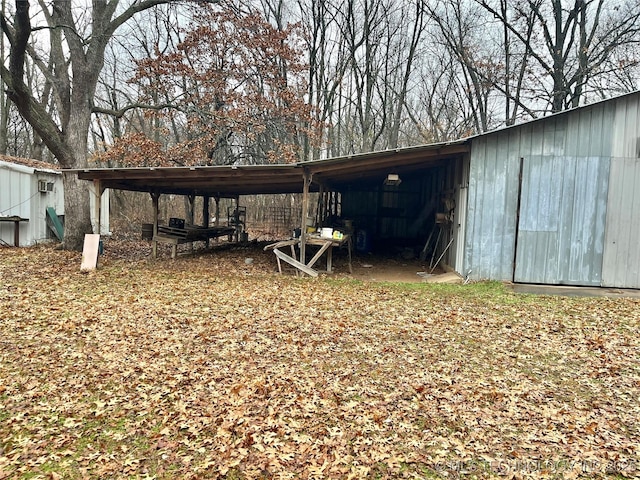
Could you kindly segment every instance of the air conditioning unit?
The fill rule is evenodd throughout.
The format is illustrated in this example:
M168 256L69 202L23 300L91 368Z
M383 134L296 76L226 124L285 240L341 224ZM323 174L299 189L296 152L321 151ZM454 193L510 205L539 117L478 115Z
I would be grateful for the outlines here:
M54 188L54 183L52 182L48 182L45 180L38 180L38 190L39 192L44 193L53 192Z

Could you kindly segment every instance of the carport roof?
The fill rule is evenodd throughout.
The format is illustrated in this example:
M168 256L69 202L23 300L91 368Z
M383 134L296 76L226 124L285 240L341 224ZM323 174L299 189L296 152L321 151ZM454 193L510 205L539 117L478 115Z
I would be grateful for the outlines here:
M292 164L168 167L102 168L64 170L71 173L77 173L79 179L100 182L101 187L106 188L167 194L198 195L229 197L254 194L301 193L303 188L303 175L305 171L311 175L312 183L311 190L317 190L320 183L330 189L339 189L360 182L379 182L390 173L408 173L448 162L469 151L468 139L457 141L338 157Z

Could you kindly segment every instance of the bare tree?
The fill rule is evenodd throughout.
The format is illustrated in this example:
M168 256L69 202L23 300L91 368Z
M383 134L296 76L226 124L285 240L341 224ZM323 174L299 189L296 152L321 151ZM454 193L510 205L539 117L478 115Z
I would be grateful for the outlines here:
M601 0L530 0L524 1L500 0L499 4L489 0L474 0L478 4L500 21L514 42L521 43L536 63L538 75L538 97L546 98L551 113L580 105L593 87L589 85L603 75L610 57L622 49L640 43L640 4L634 0L607 1ZM523 32L509 16L508 11L535 22L534 33L538 31L538 36Z
M3 10L1 20L3 33L7 37L10 48L9 69L2 65L0 72L5 83L7 95L64 168L84 168L87 164L88 138L97 84L104 64L105 50L115 32L136 14L164 3L169 0L145 0L133 2L126 6L121 6L118 0L94 0L90 9L75 9L73 2L68 0L38 1L39 13L46 23L46 30L33 26L29 2L24 0L16 0L13 22ZM84 234L92 230L90 218L87 183L78 180L75 174L63 173L65 192L65 248L81 249ZM37 100L25 81L25 65L29 56L40 66L42 72L51 82L56 109L50 112ZM33 37L38 35L49 43L48 61L43 60L40 55L29 48Z
M493 50L487 23L468 2L461 2L454 0L443 0L430 4L425 7L436 26L434 41L448 51L457 62L460 67L460 76L467 102L471 109L475 132L483 132L493 126L493 120L495 113L492 109L491 98L495 91L496 78L499 66L498 64L500 56Z

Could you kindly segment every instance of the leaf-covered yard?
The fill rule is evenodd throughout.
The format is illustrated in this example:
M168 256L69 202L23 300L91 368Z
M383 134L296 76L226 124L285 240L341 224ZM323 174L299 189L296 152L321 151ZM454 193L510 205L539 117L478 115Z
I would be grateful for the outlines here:
M305 279L273 274L274 260L266 255L247 265L244 251L229 251L155 262L106 258L97 272L79 273L80 254L42 248L0 249L0 478L489 478L498 476L566 478L640 476L640 301L631 299L536 297L516 295L498 284L447 286L364 283L342 278Z

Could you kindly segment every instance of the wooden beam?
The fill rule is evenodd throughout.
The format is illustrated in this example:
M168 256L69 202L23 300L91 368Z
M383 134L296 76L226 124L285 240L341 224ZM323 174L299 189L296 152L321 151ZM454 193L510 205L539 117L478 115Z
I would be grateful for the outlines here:
M277 249L274 249L274 252L277 257L278 258L290 264L299 270L313 277L318 277L318 272L308 267L302 263L293 258Z
M153 258L157 258L157 240L156 240L158 233L158 227L159 205L159 201L160 193L151 193L153 208L153 227L152 248L152 252Z
M93 181L94 208L94 215L96 223L94 230L94 234L101 235L101 199L104 189L102 185L101 180L97 179Z
M303 168L303 187L302 210L301 230L300 245L300 262L305 263L306 249L306 240L307 236L306 225L306 221L309 211L309 188L312 177L307 168Z
M210 227L209 226L209 215L210 217L209 209L210 197L205 195L204 197L203 195L203 226L206 228ZM210 242L209 238L207 238L205 243L207 248L209 247Z

